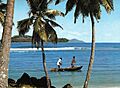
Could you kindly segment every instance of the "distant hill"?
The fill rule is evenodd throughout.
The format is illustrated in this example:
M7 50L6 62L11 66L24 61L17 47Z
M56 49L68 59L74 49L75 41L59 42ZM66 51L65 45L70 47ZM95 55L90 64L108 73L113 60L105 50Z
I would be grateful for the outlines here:
M21 37L17 35L12 37L12 42L31 42L32 40L32 36L26 35L23 37ZM68 40L67 38L58 38L58 42L62 42L75 43L84 43L86 42L82 41L75 39Z
M85 43L85 42L80 40L74 39L72 39L67 42L72 43Z
M24 37L21 37L17 35L12 37L12 42L31 42L32 40L32 36L25 35ZM58 38L58 42L68 42L69 40L65 38Z
M32 38L32 37L27 35L23 37L21 37L17 35L15 37L14 35L11 39L12 42L31 42Z

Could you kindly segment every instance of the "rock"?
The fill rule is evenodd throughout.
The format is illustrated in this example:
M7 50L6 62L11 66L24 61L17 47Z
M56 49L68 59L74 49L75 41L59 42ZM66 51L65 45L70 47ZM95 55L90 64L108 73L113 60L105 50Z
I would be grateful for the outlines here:
M32 77L30 78L31 80L31 85L33 86L37 86L38 84L38 79L36 77Z
M25 73L20 77L22 78L18 79L16 83L18 87L24 84L26 85L30 85L31 84L31 80L29 75L26 73Z
M21 88L34 88L32 86L28 85L22 85Z
M67 84L62 88L74 88L70 85L72 84Z
M13 79L10 79L8 80L9 84L9 88L13 88L11 87L18 88L48 88L47 85L47 80L45 76L44 76L39 79L38 79L35 77L31 77L26 73L24 73L17 81L16 83ZM57 87L51 86L51 82L49 79L51 88L55 88Z
M15 80L14 80L10 78L8 80L8 85L12 87L15 87L16 85L16 84Z
M37 83L37 87L47 88L47 80L45 76L43 77L39 79L38 79ZM51 82L50 80L50 84L51 86Z

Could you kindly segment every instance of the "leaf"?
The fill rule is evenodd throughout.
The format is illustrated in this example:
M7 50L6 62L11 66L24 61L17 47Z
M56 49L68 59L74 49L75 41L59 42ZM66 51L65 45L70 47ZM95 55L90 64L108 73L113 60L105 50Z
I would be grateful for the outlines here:
M47 4L52 3L54 1L52 0L48 0Z
M113 0L100 0L100 2L104 7L108 13L112 12L110 11L113 10Z
M59 4L60 2L60 0L56 0L55 5Z
M54 10L48 10L44 13L47 14L51 14L55 16L64 16L64 13L60 12L62 11Z
M50 22L53 27L61 27L59 28L63 29L62 26L61 26L57 23L51 20L46 20L49 22Z
M61 2L65 0L56 0L55 5L57 5Z
M50 19L56 20L54 19L56 19L54 15L53 14L45 13L46 16Z
M33 30L32 41L32 46L34 46L34 44L36 48L39 48L41 38L40 40L40 38L38 33L34 31Z
M1 3L0 4L0 11L6 10L4 11L6 11L7 4Z
M4 15L1 11L0 13L0 21L3 26L4 23Z
M79 0L76 5L76 8L74 14L74 23L76 23L76 19L77 19L80 13L81 9L80 2L81 4L80 0Z
M66 4L66 11L65 15L70 11L72 10L76 3L76 0L68 0Z
M26 18L28 19L24 19L20 21L18 21L17 26L19 33L19 35L25 35L25 33L27 33L29 31L30 27L31 23L32 25L33 18Z
M38 17L35 21L33 27L34 27L34 31L39 34L40 38L45 41L49 41L48 40L45 27L45 21L44 23L41 19L41 17Z
M49 23L46 23L45 27L48 38L48 40L54 43L57 43L57 35L55 31L50 25Z

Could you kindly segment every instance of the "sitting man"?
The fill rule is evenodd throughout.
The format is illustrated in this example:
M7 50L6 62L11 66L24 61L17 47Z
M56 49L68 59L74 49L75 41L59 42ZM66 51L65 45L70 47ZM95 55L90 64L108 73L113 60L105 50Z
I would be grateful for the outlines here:
M74 55L71 62L71 66L73 69L75 62L76 64L75 56Z

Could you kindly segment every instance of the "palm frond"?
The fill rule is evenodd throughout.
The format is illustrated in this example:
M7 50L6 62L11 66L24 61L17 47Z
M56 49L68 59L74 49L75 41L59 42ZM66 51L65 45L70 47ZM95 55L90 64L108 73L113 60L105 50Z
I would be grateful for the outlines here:
M99 20L101 16L101 12L99 0L94 0L96 1L91 1L90 6L89 4L90 12L92 12L94 17L95 17L97 21Z
M32 47L35 45L36 48L39 48L40 44L40 40L41 40L38 33L34 31L33 30L32 41Z
M47 0L26 0L30 7L31 11L33 14L37 14L39 10L40 11L43 11L47 9Z
M47 13L45 13L45 17L46 16L50 19L51 19L55 20L55 18L56 20L55 15Z
M55 5L59 4L61 2L65 0L56 0Z
M61 27L59 28L63 29L62 26L61 26L57 23L54 21L46 19L47 22L51 22L49 23L54 27Z
M55 16L64 16L64 13L60 12L62 11L54 10L48 10L44 13L47 14L51 14Z
M0 22L3 26L4 22L4 15L1 11L0 13Z
M28 18L20 21L18 21L17 25L18 31L20 35L23 35L29 31L30 27L31 23L32 25L33 18Z
M0 10L6 10L7 4L1 3L0 4Z
M47 36L48 36L48 41L50 41L54 43L57 43L57 35L55 31L51 26L49 23L46 23L45 27Z
M34 31L38 33L40 37L40 39L45 40L43 41L48 41L48 37L46 33L45 24L45 22L40 19L42 18L38 17L35 21L33 27L34 27Z
M74 23L76 23L76 19L77 19L80 13L81 9L80 3L81 4L80 0L79 0L76 5L76 7L74 15Z
M108 13L112 11L110 10L113 10L113 0L100 0L100 2L104 7Z
M70 11L71 11L77 2L75 1L77 0L68 0L66 4L66 11L65 15Z
M52 0L48 0L47 3L48 4L52 3L54 1Z

